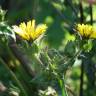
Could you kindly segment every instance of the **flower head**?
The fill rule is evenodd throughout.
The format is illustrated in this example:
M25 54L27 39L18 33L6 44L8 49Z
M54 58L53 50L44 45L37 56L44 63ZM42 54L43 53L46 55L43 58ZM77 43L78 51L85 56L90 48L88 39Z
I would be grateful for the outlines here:
M96 32L93 27L92 25L82 24L77 24L77 25L76 29L79 34L83 37L90 38L95 38L96 40Z
M25 40L29 41L33 40L32 41L36 39L45 32L47 28L46 24L40 24L36 26L35 24L35 20L31 20L33 21L28 21L27 24L24 22L22 23L18 26L14 25L16 26L13 26L13 30L22 38Z

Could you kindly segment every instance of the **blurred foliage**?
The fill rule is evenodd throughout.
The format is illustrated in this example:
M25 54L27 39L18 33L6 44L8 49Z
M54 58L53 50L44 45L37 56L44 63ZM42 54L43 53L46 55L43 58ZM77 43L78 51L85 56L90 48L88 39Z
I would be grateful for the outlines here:
M77 34L73 35L74 33L74 29L76 24L80 22L80 10L79 0L26 0L0 0L0 4L2 8L3 9L7 11L4 11L0 9L0 82L2 82L6 88L7 89L3 92L2 93L0 89L0 96L39 96L52 96L61 96L61 94L63 94L62 96L64 96L64 92L62 92L67 90L69 95L68 96L79 96L80 80L80 65L83 61L84 63L84 78L83 91L84 95L82 96L95 96L96 92L96 64L95 66L96 60L96 40L87 40L87 42L79 39L81 38L77 36L76 38ZM11 26L13 25L20 24L20 22L32 20L30 19L36 19L37 23L45 22L48 26L48 29L44 37L38 43L38 40L31 44L19 38L13 31ZM21 62L16 57L12 51L12 50L9 45L11 40L16 41L16 43L18 47L21 51L25 57L27 56L31 63L31 67L35 70L36 74L35 78L30 77L26 71L23 67ZM82 1L83 7L84 23L90 24L90 6L86 0L86 2ZM96 19L95 12L96 6L94 3L92 6L93 21L93 26L95 26L96 24ZM62 76L66 74L67 75L63 78L64 77ZM82 50L80 50L80 49L82 45Z

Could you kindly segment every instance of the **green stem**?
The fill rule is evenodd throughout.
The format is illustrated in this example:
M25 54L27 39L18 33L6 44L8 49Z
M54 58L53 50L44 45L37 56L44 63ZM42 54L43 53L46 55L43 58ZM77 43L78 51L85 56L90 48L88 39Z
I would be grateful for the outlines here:
M83 69L84 66L82 62L81 66L80 71L81 69L80 80L80 87L79 96L83 96L83 89L84 77L84 67ZM79 0L80 4L79 2L80 9L79 7L80 11L80 20L81 24L84 23L84 18L83 9L82 0Z
M93 7L92 9L92 4L89 5L90 11L90 23L92 26L93 22L93 9L92 11Z
M16 76L10 69L7 65L2 59L1 57L0 60L0 61L8 71L11 75L21 90L23 94L23 96L28 96L20 81L18 80Z
M67 91L65 85L65 79L63 75L63 79L59 78L58 79L59 84L61 88L62 94L62 96L68 96Z

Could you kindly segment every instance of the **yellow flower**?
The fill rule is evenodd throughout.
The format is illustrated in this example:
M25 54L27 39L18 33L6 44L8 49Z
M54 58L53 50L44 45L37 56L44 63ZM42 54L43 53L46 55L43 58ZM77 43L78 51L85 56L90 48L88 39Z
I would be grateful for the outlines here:
M96 38L96 32L93 27L92 25L82 24L77 24L77 25L76 29L79 34L83 37L90 38Z
M18 26L14 25L16 26L13 26L13 30L21 37L25 40L32 41L30 40L35 40L36 39L45 32L47 28L46 24L40 24L36 26L35 24L35 20L33 20L26 23L28 24L25 24L25 22L22 23Z

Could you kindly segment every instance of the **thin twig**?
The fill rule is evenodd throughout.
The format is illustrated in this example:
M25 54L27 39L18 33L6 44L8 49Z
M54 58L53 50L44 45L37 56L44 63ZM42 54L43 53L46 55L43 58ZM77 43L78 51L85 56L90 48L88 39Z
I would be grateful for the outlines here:
M82 0L80 0L79 6L80 10L80 22L83 23L84 21L83 8L82 4Z
M93 15L92 4L89 5L90 11L90 23L92 26L93 22Z

